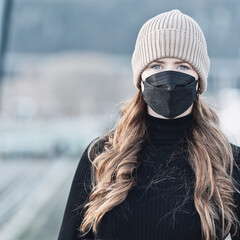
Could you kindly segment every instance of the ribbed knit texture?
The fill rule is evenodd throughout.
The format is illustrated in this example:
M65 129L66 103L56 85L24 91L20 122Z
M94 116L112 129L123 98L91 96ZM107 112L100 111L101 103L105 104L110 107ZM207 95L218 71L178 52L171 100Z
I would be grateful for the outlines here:
M177 58L187 62L192 66L199 76L200 80L200 95L207 89L207 79L210 67L210 62L207 51L206 41L203 33L200 27L196 21L187 15L177 10L173 10L168 12L162 13L150 19L143 25L138 34L132 58L133 79L136 87L140 89L140 77L142 72L149 63L159 58L164 58L168 57Z
M83 215L82 208L76 209L79 205L87 200L89 190L90 178L90 162L87 156L87 148L83 154L76 171L69 196L58 240L96 239L129 240L201 240L201 227L200 218L195 208L193 199L194 183L194 174L187 160L186 142L185 135L191 133L192 114L180 118L172 119L162 119L147 115L147 122L150 138L145 144L140 154L139 160L141 163L135 174L136 184L131 190L124 202L120 204L105 214L99 226L96 237L91 231L85 238L77 238L78 231L77 230L81 223ZM240 217L240 196L237 194L236 199L238 206L238 217ZM240 167L240 155L234 156ZM240 230L237 235L233 240L240 239ZM220 227L221 223L216 223ZM240 180L239 171L238 178Z

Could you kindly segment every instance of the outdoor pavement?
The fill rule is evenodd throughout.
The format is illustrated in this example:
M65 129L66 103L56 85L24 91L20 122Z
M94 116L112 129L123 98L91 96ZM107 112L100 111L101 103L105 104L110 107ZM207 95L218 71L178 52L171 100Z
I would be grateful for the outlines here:
M31 159L27 160L15 159L11 159L0 161L0 240L52 240L57 239L58 232L60 227L71 183L78 161L75 159L59 158L61 159Z

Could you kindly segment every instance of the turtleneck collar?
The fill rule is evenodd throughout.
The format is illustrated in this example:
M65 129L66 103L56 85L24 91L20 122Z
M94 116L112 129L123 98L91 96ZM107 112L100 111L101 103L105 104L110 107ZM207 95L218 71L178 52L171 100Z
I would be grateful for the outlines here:
M147 113L146 122L149 135L150 143L156 145L172 145L181 144L185 142L186 142L185 136L186 138L187 131L191 129L191 124L193 121L193 114L191 111L191 113L185 116L177 118L171 119L165 119L152 116Z

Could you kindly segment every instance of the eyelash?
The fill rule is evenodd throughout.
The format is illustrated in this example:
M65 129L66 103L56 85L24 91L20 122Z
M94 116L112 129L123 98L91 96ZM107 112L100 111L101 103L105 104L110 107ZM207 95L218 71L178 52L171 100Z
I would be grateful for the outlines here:
M181 65L178 67L186 67L184 68L189 69L189 67L185 65Z
M152 65L149 67L155 69L155 67L161 67L161 65L159 64L156 64ZM183 67L188 70L189 69L191 69L187 66L185 65L181 65L178 67Z
M158 64L154 64L156 65L149 66L154 69L154 67L159 66L160 67L162 66Z

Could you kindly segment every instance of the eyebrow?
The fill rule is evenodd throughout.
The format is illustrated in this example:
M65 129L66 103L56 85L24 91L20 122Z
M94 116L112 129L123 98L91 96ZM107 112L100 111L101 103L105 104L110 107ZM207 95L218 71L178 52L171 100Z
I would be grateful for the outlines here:
M173 63L177 64L181 64L182 63L187 64L189 63L179 60L178 60ZM154 62L161 63L165 63L165 61L157 60L152 61Z

